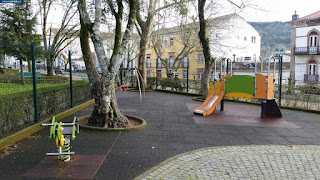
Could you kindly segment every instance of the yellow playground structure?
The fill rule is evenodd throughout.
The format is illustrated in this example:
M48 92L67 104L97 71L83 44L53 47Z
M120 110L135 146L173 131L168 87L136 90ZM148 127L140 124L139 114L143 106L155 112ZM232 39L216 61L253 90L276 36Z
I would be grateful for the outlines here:
M194 109L194 114L200 114L204 116L210 115L216 108L221 103L221 111L225 110L224 109L224 99L233 98L239 98L251 100L253 99L257 99L261 100L261 119L267 116L282 117L281 112L274 98L274 81L275 67L272 75L270 72L270 64L271 58L269 58L268 67L268 71L266 75L263 75L263 67L261 64L261 73L257 74L257 62L255 62L255 76L245 75L232 75L232 60L230 68L231 73L226 72L226 68L224 68L224 75L222 75L222 70L223 60L221 60L220 76L220 80L215 82L215 86L211 82L211 87L208 95L204 103L198 108ZM274 68L275 66L275 60L273 57L274 61ZM228 63L228 60L225 62Z

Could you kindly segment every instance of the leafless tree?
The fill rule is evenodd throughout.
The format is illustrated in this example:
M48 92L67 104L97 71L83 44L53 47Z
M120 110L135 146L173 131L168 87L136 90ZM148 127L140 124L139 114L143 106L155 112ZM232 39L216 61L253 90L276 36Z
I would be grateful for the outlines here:
M198 28L196 23L191 23L189 24L181 24L175 27L171 28L167 28L161 29L151 34L151 46L159 59L160 59L162 66L166 69L167 77L170 77L169 69L173 70L173 72L177 72L178 69L183 65L183 61L184 57L188 57L188 55L196 51L200 50L199 38L195 35ZM178 51L169 56L167 40L166 36L167 37L171 35L175 35L175 51ZM179 49L176 47L181 47Z
M101 0L95 0L94 3L93 16L91 19L87 7L86 0L78 0L78 8L80 16L81 28L80 35L81 47L92 92L93 92L95 101L94 109L88 121L89 124L94 126L115 127L113 128L124 127L128 120L120 111L118 107L115 92L115 77L124 58L127 47L132 31L134 24L137 6L137 0L131 0L126 1L118 0L106 0L109 9L114 18L116 24L113 50L111 58L107 58L100 29L101 23L103 16L103 5ZM91 53L89 43L89 38L90 36L102 71L101 77L97 71L95 61ZM123 22L125 10L126 10L125 6L128 8L127 26L123 35L121 29Z
M142 76L140 82L144 83L144 87L146 87L146 52L147 46L154 21L155 15L161 11L172 7L183 9L185 10L185 6L180 5L190 0L183 0L165 1L165 3L161 5L160 5L158 0L140 0L140 4L136 13L137 19L136 23L135 24L137 28L138 32L140 36L139 52L138 59L138 68ZM157 8L157 4L159 4L158 7Z
M62 51L77 37L79 32L76 30L79 26L79 23L74 23L77 15L76 4L76 0L61 1L63 2L65 7L63 16L61 21L60 28L54 29L52 27L48 28L48 20L49 14L52 8L53 4L59 2L56 0L38 0L39 5L42 19L42 30L44 50L48 52L47 59L47 74L51 76L53 75L53 63L56 58L59 54ZM52 39L51 37L54 32L54 36ZM69 42L65 45L66 40ZM49 33L49 37L47 37L47 33Z

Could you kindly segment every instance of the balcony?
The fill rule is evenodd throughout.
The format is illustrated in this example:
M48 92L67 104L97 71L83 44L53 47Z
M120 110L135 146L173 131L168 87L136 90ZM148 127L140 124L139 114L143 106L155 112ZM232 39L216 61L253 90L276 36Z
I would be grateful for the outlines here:
M304 77L304 82L318 82L319 80L319 75L309 75L305 74Z
M295 50L295 54L298 55L305 55L314 54L312 55L320 54L320 47L296 47Z

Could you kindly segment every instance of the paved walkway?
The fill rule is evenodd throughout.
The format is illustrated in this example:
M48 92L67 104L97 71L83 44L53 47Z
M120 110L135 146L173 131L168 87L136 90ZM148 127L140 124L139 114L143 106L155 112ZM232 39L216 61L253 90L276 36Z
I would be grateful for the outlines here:
M207 148L179 155L164 162L136 178L139 179L271 179L320 179L320 146L295 146L262 145L258 146L251 146Z
M49 128L42 130L23 140L6 150L9 154L0 159L0 179L91 179L134 179L151 168L174 156L207 147L208 153L223 150L243 150L253 157L261 155L262 161L269 156L263 156L262 150L259 155L259 150L254 151L254 148L265 150L270 147L258 145L284 145L282 146L270 146L275 148L284 149L284 154L273 154L277 159L291 153L293 158L304 153L310 163L314 161L310 155L314 155L315 162L320 162L315 155L318 147L313 146L314 151L308 151L308 146L294 146L301 148L301 151L290 151L292 145L320 145L320 115L297 111L282 110L283 119L259 119L259 112L260 106L240 103L226 102L224 112L217 111L207 118L191 115L192 107L200 106L200 102L192 101L191 97L187 96L156 92L147 92L143 104L139 100L139 93L133 92L117 92L117 97L120 109L123 113L138 116L144 118L148 124L145 129L133 132L119 133L111 133L85 130L81 130L75 141L71 142L72 151L76 152L71 163L59 164L54 164L53 159L47 158L44 153L56 151L55 142L48 140ZM87 108L75 114L78 116L89 115L92 109ZM315 166L309 166L317 179L319 173L313 170ZM230 157L235 157L236 153L229 152ZM65 121L71 121L73 117L69 116ZM238 162L236 158L229 163ZM305 166L305 160L300 164ZM318 163L312 163L318 167ZM204 156L209 157L204 152ZM231 171L226 171L231 175ZM36 173L40 171L45 173ZM309 173L305 173L310 177Z

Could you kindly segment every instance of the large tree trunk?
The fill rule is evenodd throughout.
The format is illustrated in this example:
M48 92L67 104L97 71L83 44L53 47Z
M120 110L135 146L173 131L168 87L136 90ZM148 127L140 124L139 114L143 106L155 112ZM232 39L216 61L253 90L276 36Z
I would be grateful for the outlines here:
M0 55L0 73L4 73L3 68L2 70L1 65L3 62L3 66L5 69L5 64L4 55Z
M205 69L203 73L203 75L201 81L201 94L203 99L205 99L206 98L209 91L209 81L210 77L209 79L212 69L212 62L211 65L208 63L205 64Z
M209 76L211 73L214 61L211 55L209 44L209 39L207 35L206 28L206 21L204 15L204 9L206 1L207 0L198 0L198 8L199 18L200 30L198 35L199 35L200 42L202 46L203 50L203 54L205 59L205 70L203 74L203 76L201 80L201 90L202 98L206 98L209 88Z
M32 72L32 61L30 60L26 61L28 62L28 72Z
M83 21L80 15L81 28L80 33L80 38L81 48L83 55L88 76L91 90L94 96L95 102L93 111L88 121L88 125L103 127L111 127L115 128L120 127L124 127L125 124L128 123L128 118L122 115L118 107L115 93L114 80L114 76L111 74L105 74L107 69L103 68L101 78L95 67L95 61L91 53L89 42L89 32ZM79 10L83 4L79 3L80 7L78 6Z
M23 59L20 59L20 66L21 78L21 82L23 86L25 83L24 77L23 66Z
M138 60L138 68L141 75L141 78L139 75L139 79L141 87L146 87L147 83L146 72L146 51L148 40L149 29L145 28L142 31L142 33L140 41L140 46Z
M94 88L98 88L93 91L99 92L95 97L95 102L93 111L91 116L89 119L88 124L93 126L106 127L104 128L111 127L115 128L119 127L123 127L128 123L128 119L121 113L118 107L117 103L116 94L115 96L114 80L110 85L105 88L107 90L104 92L98 89L101 87L92 87Z
M47 60L47 75L49 76L53 76L53 63L54 59L52 55L49 55L49 58Z

